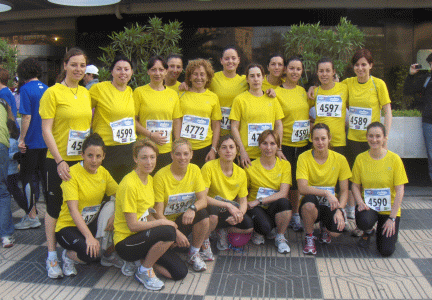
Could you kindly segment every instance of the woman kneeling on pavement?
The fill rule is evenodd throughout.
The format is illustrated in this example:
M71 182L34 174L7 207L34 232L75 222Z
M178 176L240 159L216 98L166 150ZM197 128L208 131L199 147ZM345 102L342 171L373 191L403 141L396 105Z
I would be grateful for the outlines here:
M207 209L210 216L210 232L216 229L218 237L217 248L222 251L229 249L228 238L228 232L245 234L253 232L253 220L246 214L247 208L247 177L245 171L233 163L239 152L239 148L234 139L231 135L225 135L218 141L217 152L220 158L206 163L201 170L208 193L207 200L209 205Z
M347 202L348 194L348 180L351 176L351 172L346 158L342 155L329 149L329 145L331 140L330 129L326 124L320 123L316 123L312 129L311 134L313 148L303 153L299 156L296 175L300 194L304 196L301 202L300 209L301 216L305 227L305 244L303 249L303 253L316 255L316 250L315 241L316 237L313 235L314 223L320 222L321 231L320 242L329 244L331 241L331 237L336 237L341 234L345 226L345 213L344 208ZM335 189L339 181L339 192L336 196Z
M164 219L155 220L149 213L155 202L155 197L153 187L153 179L150 175L155 168L158 149L156 145L148 139L136 141L133 148L133 157L137 167L124 177L119 186L116 200L114 241L116 251L121 258L129 262L140 260L140 265L134 276L137 281L141 283L149 290L161 290L165 285L155 274L153 267L159 273L168 278L179 280L183 279L187 274L187 268L175 252L169 249L176 240L176 230L177 226L174 222Z
M64 199L59 217L57 221L55 230L58 243L65 249L62 256L63 262L63 274L66 276L73 276L78 274L74 264L85 263L89 263L101 259L100 254L100 242L95 238L99 223L104 219L109 218L108 224L106 230L112 230L112 226L114 218L112 206L101 204L105 194L109 196L116 194L118 186L107 170L101 166L103 160L105 156L105 146L101 137L96 132L87 137L82 144L82 153L83 161L71 167L70 170L71 179L61 184ZM121 267L123 262L116 257L114 253L114 246L107 249L102 257L102 265L105 260L107 266L115 265Z
M252 162L251 166L246 169L249 189L247 214L253 219L255 231L252 238L252 242L257 245L265 243L264 236L268 238L275 238L275 245L280 253L289 253L290 251L285 235L288 226L292 216L292 208L291 204L287 198L292 181L291 172L291 166L288 161L279 159L276 155L277 151L281 151L280 137L276 131L272 130L264 130L258 138L258 144L261 151L261 156Z
M180 138L173 142L171 156L173 161L170 165L166 166L157 172L154 179L155 202L156 217L163 220L167 219L175 222L178 227L176 239L176 246L183 248L189 247L188 262L196 272L204 271L208 268L203 260L213 261L214 257L211 250L208 237L209 233L209 217L206 210L207 204L207 193L202 175L198 166L190 163L193 154L191 144L186 138ZM190 243L188 237L192 232ZM202 247L203 252L199 252Z
M393 254L397 240L401 213L401 205L404 192L404 184L408 182L404 166L400 157L396 154L390 151L385 148L387 136L385 126L378 122L373 122L367 128L367 140L370 148L371 149L358 155L355 161L353 169L352 186L353 195L357 203L356 210L356 221L357 225L364 233L358 243L361 247L368 248L369 246L371 237L374 233L373 227L378 221L376 236L376 243L379 253L383 256L389 256Z

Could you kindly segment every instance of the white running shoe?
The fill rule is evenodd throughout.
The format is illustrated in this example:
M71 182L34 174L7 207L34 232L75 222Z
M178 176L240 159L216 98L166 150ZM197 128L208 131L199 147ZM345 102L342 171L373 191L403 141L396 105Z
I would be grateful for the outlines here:
M286 237L281 237L283 238L276 238L275 241L275 246L278 248L278 252L282 254L291 252L290 251L290 248L286 239L284 238Z
M62 269L65 276L75 276L77 275L77 271L75 267L75 261L67 257L66 250L67 249L64 249L62 255L63 265Z
M217 238L218 236L217 245L218 250L223 251L227 250L229 249L228 238L228 234L226 229L221 229L217 230Z
M206 261L213 261L215 260L214 256L212 252L210 241L208 239L204 241L202 245L202 249L200 252L200 254L203 260Z
M114 252L109 256L102 255L101 260L100 262L102 266L109 267L113 266L117 268L121 269L125 263L125 261L120 258L117 254L118 253Z
M14 241L15 241L13 237L9 236L4 236L6 237L2 237L2 244L3 248L10 248L14 246Z
M60 268L59 263L59 262L57 259L53 260L48 260L47 258L46 263L46 268L48 272L48 277L52 279L62 278L63 276L62 268Z
M265 239L263 235L259 234L258 233L254 231L252 235L252 239L251 237L252 242L256 245L265 244Z
M136 271L134 276L136 280L144 285L146 289L153 290L160 290L164 287L164 283L158 278L157 277L154 272L152 268L146 272L140 273L139 270Z
M205 271L207 269L206 264L203 260L199 252L196 252L196 253L192 255L188 255L188 263L192 265L193 270L197 272Z

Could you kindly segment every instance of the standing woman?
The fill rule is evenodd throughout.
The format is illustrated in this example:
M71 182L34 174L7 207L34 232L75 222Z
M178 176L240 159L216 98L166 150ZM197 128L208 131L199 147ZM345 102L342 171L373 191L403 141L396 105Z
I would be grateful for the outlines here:
M228 232L243 233L245 234L253 232L253 220L246 214L247 208L247 197L248 193L246 172L234 163L238 153L238 146L231 135L225 135L220 138L217 149L220 158L206 163L201 170L208 193L207 199L208 203L207 211L209 212L210 224L210 228L209 233L218 228L217 234L218 236L217 248L222 251L229 249L228 240Z
M219 100L216 94L208 90L214 74L213 68L208 60L200 59L196 59L189 62L186 71L186 77L185 82L189 89L180 95L180 103L183 115L181 131L180 136L186 138L190 141L194 153L194 157L191 162L201 167L208 161L216 158L216 148L220 134L221 123L222 115Z
M277 54L272 54L269 59L267 67L269 72L269 74L265 76L263 83L263 90L266 91L271 88L275 89L279 86L284 82L283 76L284 68L284 58L282 54L276 53Z
M345 124L347 102L348 100L348 88L345 84L334 81L335 71L333 61L328 58L321 58L317 64L317 73L320 84L314 91L314 97L313 104L315 105L316 113L315 123L323 123L327 125L332 133L332 136L330 144L333 150L345 156L346 137Z
M248 89L248 86L246 80L246 76L237 74L237 70L240 60L237 49L231 45L224 48L220 62L223 67L223 71L215 73L210 85L209 89L218 96L222 112L221 131L221 136L223 136L230 133L231 126L229 116L234 98Z
M272 130L266 130L259 136L259 148L261 151L261 156L257 160L253 161L251 167L246 169L248 180L249 191L248 200L248 209L247 214L253 219L255 232L252 238L252 242L257 245L265 243L264 236L271 237L272 230L276 230L275 240L275 245L278 249L278 253L290 253L290 248L286 239L285 234L292 215L292 208L288 198L288 194L292 179L290 163L277 157L276 154L280 146L280 139L277 133Z
M48 150L45 166L47 174L47 212L45 216L45 229L48 247L48 257L46 263L49 278L58 278L63 276L62 270L59 265L56 250L55 229L63 201L62 191L60 186L63 181L71 180L70 167L82 159L81 155L82 143L90 131L92 114L90 96L88 90L78 84L84 76L87 63L87 58L84 52L78 48L72 48L65 54L63 62L64 70L58 77L58 83L47 89L41 98L39 112L42 119L42 134Z
M179 93L179 87L181 83L177 80L183 71L183 56L180 54L176 54L174 53L169 55L166 59L166 64L167 62L168 68L167 73L165 79L165 86L174 90L178 93Z
M132 64L126 56L120 54L115 57L110 69L112 77L112 81L107 81L95 84L90 89L92 108L95 108L92 130L102 137L107 147L106 157L103 162L103 166L108 170L118 184L123 177L131 171L134 166L134 162L132 158L132 151L133 143L136 139L135 128L135 111L132 87L127 86L133 73Z
M236 142L240 148L240 162L242 167L247 167L251 165L251 160L260 157L260 151L258 147L258 138L263 131L269 129L274 129L280 138L283 133L282 119L284 115L278 100L270 97L266 95L262 88L264 72L263 67L258 64L252 63L247 67L246 76L249 87L248 91L244 92L235 98L229 118L231 121L231 132ZM283 156L281 149L278 149L278 158Z
M195 165L190 163L193 154L191 145L189 141L183 138L180 138L173 143L171 154L173 162L157 172L154 179L155 202L156 217L159 219L167 219L175 222L179 228L176 231L176 246L184 248L189 247L188 262L196 272L205 271L207 267L200 253L200 247L206 255L206 260L214 260L208 239L209 231L209 218L206 210L207 204L207 193L202 175L200 169ZM192 239L190 244L187 237L192 233Z
M286 69L286 80L280 87L276 88L276 94L285 116L282 120L283 126L282 151L284 155L290 163L292 168L292 185L290 189L290 199L293 210L293 216L289 226L295 231L300 231L303 229L298 211L299 205L300 195L298 191L296 176L295 178L298 156L310 148L308 143L310 128L309 111L312 106L312 102L308 100L306 92L303 87L299 86L298 82L301 78L303 70L303 64L299 57L293 56L287 60Z
M358 244L362 247L368 248L370 239L374 232L373 228L376 222L378 222L376 236L377 249L382 256L389 256L393 254L397 240L401 213L401 205L404 194L404 184L408 183L407 177L403 163L399 156L385 148L386 143L386 128L380 122L372 122L367 128L367 138L370 150L362 153L357 156L353 169L352 186L352 191L357 204L355 216L358 228L364 231L363 235L360 239Z
M175 91L164 86L164 80L168 67L164 60L161 56L155 56L149 59L147 66L148 74L150 77L150 83L136 89L133 94L135 103L136 125L137 131L140 137L147 137L157 144L159 150L159 154L155 171L156 172L161 168L167 165L172 161L170 155L172 140L180 137L181 121L182 114L180 108L180 104L178 95Z
M311 137L314 148L301 154L298 160L297 171L296 177L300 194L304 195L300 207L300 213L302 217L305 228L305 244L303 249L303 253L316 255L315 238L313 235L314 223L320 222L321 231L320 242L329 244L331 241L331 237L336 237L341 234L345 226L345 221L344 210L348 197L348 180L351 176L351 172L346 158L343 155L328 149L331 141L330 129L326 124L320 123L316 123L312 129ZM337 196L335 192L338 183L340 190Z
M150 175L156 164L158 149L154 143L146 139L135 142L133 150L133 156L136 163L136 168L124 177L119 186L115 205L114 238L115 249L120 257L124 260L132 263L139 260L141 264L134 276L137 281L141 283L149 290L159 290L164 287L164 283L156 277L154 269L166 277L181 281L187 274L187 268L175 252L169 249L176 240L176 230L177 226L174 222L164 219L155 220L148 212L155 202L155 196L153 186L153 179Z

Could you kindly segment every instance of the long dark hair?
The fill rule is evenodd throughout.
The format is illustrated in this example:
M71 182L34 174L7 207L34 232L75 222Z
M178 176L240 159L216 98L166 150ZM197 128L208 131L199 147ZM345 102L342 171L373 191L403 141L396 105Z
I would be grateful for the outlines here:
M64 64L67 64L69 61L71 57L76 56L83 55L87 65L88 60L87 56L83 50L77 47L73 47L69 51L68 50L64 56L63 61ZM58 76L56 81L57 83L61 83L66 77L66 71L65 71L63 66L62 65L62 70L60 74Z

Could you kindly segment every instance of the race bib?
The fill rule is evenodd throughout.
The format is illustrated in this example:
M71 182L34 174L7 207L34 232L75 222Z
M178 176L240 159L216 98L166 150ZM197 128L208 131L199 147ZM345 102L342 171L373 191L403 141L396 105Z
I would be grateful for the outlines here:
M134 141L135 141L135 128L133 118L124 118L124 119L110 123L110 125L112 129L113 135L113 139L115 142L122 143L130 143Z
M391 193L390 188L384 188L382 189L365 189L364 192L364 200L367 206L372 209L378 212L387 211L391 211Z
M231 128L231 126L229 118L230 113L231 109L232 108L226 107L221 107L222 116L221 125L221 129L230 130Z
M293 142L299 142L305 140L309 138L310 128L310 121L308 120L304 120L300 121L295 121L293 125L293 130L291 140Z
M170 143L171 139L172 127L172 121L170 120L164 121L166 120L160 121L162 120L147 120L146 123L146 129L153 133L154 132L162 133L162 136L167 138L167 143Z
M270 123L249 123L248 126L248 146L258 146L258 141L260 134L264 131L269 129L270 131L272 128L272 124Z
M238 202L225 199L217 195L217 196L214 197L215 200L226 202L231 204L238 208L240 208L240 204ZM221 213L226 211L226 208L221 208L220 206L219 211Z
M259 187L256 198L265 198L274 194L280 191L277 190L274 190L269 188Z
M196 199L196 195L193 191L192 193L185 193L174 195L169 196L168 199L168 203L164 211L164 215L166 215L179 214L184 212L188 209L190 205L194 204Z
M316 112L318 117L342 117L342 103L343 105L342 98L338 95L319 95L317 96L316 105Z
M85 139L90 133L90 129L86 131L79 131L71 130L69 131L69 135L67 147L67 155L70 156L80 155L82 152L82 146L83 142Z
M372 110L371 108L351 107L349 109L349 127L350 129L367 131L367 126L371 123L372 119Z
M82 211L82 216L86 224L87 225L91 223L94 220L98 213L100 209L101 205L99 203L99 205L84 207Z
M328 201L326 197L321 196L317 196L317 197L319 200L319 205L322 205L330 207L330 203ZM322 190L326 190L330 191L332 195L335 195L335 187L328 187L316 186L314 187Z
M149 214L149 210L146 210L143 214L138 220L138 221L143 222L147 222L147 217Z
M190 138L188 139L204 140L206 139L208 132L210 123L210 119L191 115L186 115L182 117L184 118L183 119L181 131L181 137Z

